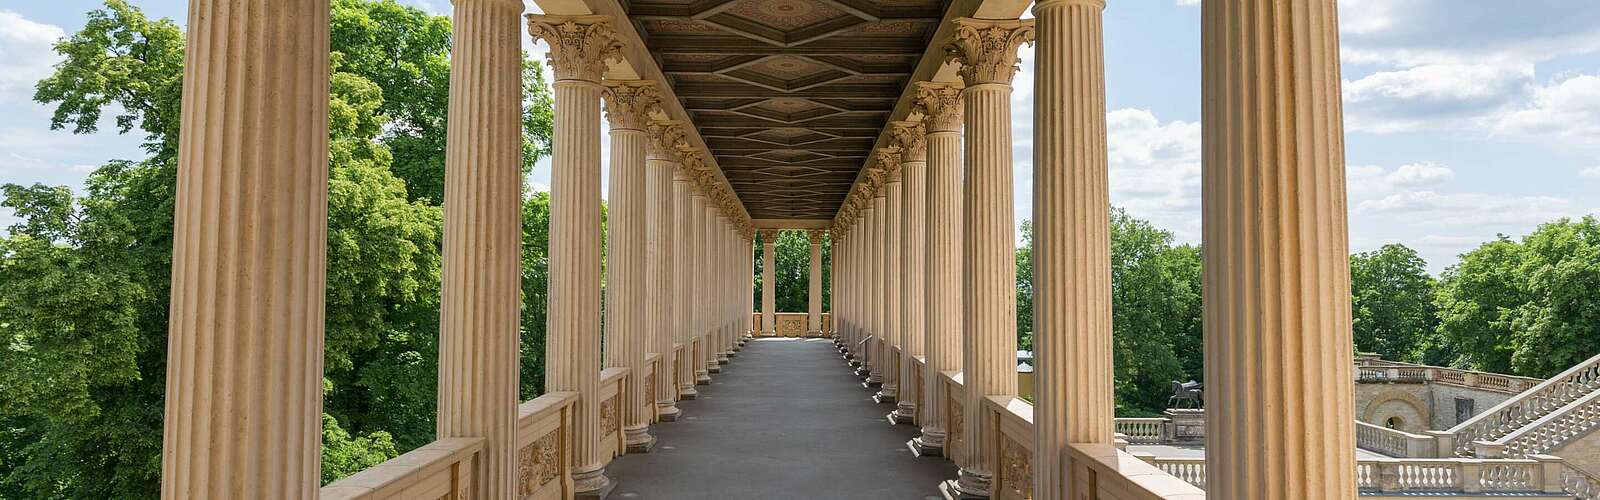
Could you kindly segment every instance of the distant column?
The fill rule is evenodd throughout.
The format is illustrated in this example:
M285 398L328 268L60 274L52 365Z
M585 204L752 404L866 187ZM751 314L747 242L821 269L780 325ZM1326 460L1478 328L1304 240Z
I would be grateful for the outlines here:
M899 392L899 371L900 357L896 348L901 347L900 308L901 297L900 280L900 227L902 222L903 194L901 175L901 153L897 148L880 148L876 153L878 161L885 171L883 226L881 230L882 282L878 295L882 297L883 339L877 353L881 360L882 387L874 399L880 403L891 403L897 400Z
M1034 493L1041 498L1069 499L1093 493L1078 490L1087 483L1073 480L1064 459L1069 443L1112 443L1114 427L1109 206L1102 25L1103 0L1041 0L1034 7L1039 40L1035 78L1034 183L1034 329L1036 392L1034 465Z
M1032 20L981 20L964 18L955 20L956 31L947 49L961 65L960 74L966 85L963 95L966 124L964 215L964 327L964 447L959 481L946 487L961 494L988 496L992 479L993 450L999 438L996 427L984 424L982 400L989 396L1016 395L1015 272L1010 111L1011 81L1018 63L1016 52L1021 44L1033 40Z
M900 359L900 388L893 420L898 423L909 424L915 421L920 396L924 392L917 382L915 358L924 354L926 285L925 281L926 201L927 197L925 131L921 122L899 121L889 123L894 142L901 154L902 203L899 242L899 274L901 282L897 292L900 296L900 323L902 352Z
M961 371L963 357L962 334L962 198L963 178L961 148L962 104L959 84L919 82L914 107L923 117L928 160L927 181L927 233L924 257L921 261L926 277L925 365L922 410L921 434L913 442L917 454L944 456L950 409L940 390L940 376L943 371Z
M328 173L329 0L191 0L184 74L172 259L161 486L163 499L223 497L317 498L320 481L320 457Z
M869 372L867 381L869 385L881 386L883 379L883 360L880 350L885 334L885 316L884 257L885 237L884 224L886 191L883 187L887 180L886 173L880 167L876 172L880 180L875 183L878 187L872 200L871 220L869 224L868 258L869 273L864 293L867 298L867 313L871 318L869 334L875 337L862 349L866 356Z
M673 172L674 265L673 300L675 319L672 324L675 338L680 347L680 355L675 360L677 390L680 399L697 399L698 393L695 388L696 380L695 344L693 335L695 318L694 307L694 254L699 250L695 241L692 221L694 188L688 173L691 168L688 164L697 160L698 154L686 146L679 146L676 151L679 162Z
M774 285L775 275L775 246L779 231L770 229L765 229L760 231L762 242L762 327L763 335L771 336L776 334L775 321L775 289Z
M572 473L576 491L602 491L611 484L604 474L599 425L600 322L601 318L600 141L600 81L607 59L618 57L621 45L606 16L547 16L529 15L529 34L550 44L550 60L555 73L555 131L552 172L550 250L549 264L551 288L547 332L546 391L577 391L581 395L573 410L575 466ZM520 73L520 48L511 73ZM494 109L521 109L519 104ZM487 497L509 496L508 491Z
M807 232L810 252L808 284L808 327L806 332L808 336L820 336L822 332L822 326L821 322L822 314L821 308L822 304L822 259L821 252L826 232L820 229L814 229Z
M717 343L716 332L721 320L721 312L718 301L720 290L719 283L712 278L702 283L704 319L700 334L704 345L702 363L707 373L720 373L720 365L717 359L720 347ZM720 264L716 257L717 253L716 214L714 201L710 196L712 183L708 180L702 183L708 193L701 215L703 222L702 238L705 250L701 257L701 265L706 277L713 278Z
M710 298L709 291L702 281L692 280L694 319L691 332L695 348L691 363L696 371L695 381L696 385L705 385L711 382L706 363L707 356L711 349L706 334L710 320L708 302ZM707 229L705 213L706 207L702 189L697 189L692 199L693 207L689 215L692 227L690 237L694 242L694 253L691 257L693 276L703 277L708 267L706 237Z
M676 263L674 242L677 232L674 228L674 171L677 167L676 147L682 143L684 135L682 123L657 119L648 125L647 162L646 170L647 238L648 243L646 263L647 317L650 318L645 326L650 351L659 353L662 372L656 374L656 391L652 396L659 420L670 422L677 419L681 411L675 404L678 394L675 373L674 346L677 321L675 307L674 274Z
M1356 498L1351 321L1338 29L1334 1L1239 0L1205 3L1202 10L1203 88L1203 193L1204 297L1208 496L1241 500L1338 499Z
M611 163L609 180L606 281L607 305L605 315L607 366L627 367L633 375L625 378L624 402L621 409L625 444L631 453L649 452L656 440L648 433L651 416L646 410L651 401L644 392L643 379L647 346L645 313L648 309L646 289L647 216L645 163L647 135L645 129L650 120L650 113L659 107L660 95L649 81L607 81L603 94L606 114L609 121Z

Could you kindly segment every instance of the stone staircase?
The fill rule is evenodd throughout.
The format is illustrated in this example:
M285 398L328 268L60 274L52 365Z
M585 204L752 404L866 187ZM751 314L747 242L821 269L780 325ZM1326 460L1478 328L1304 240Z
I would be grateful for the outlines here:
M1570 432L1571 426L1551 431L1529 431L1530 427L1562 426L1568 415L1594 414L1593 402L1600 389L1600 355L1597 355L1446 431L1452 438L1455 456L1472 457L1477 455L1478 442L1493 443L1515 434L1537 441L1534 435L1562 434ZM1529 453L1543 453L1528 447Z

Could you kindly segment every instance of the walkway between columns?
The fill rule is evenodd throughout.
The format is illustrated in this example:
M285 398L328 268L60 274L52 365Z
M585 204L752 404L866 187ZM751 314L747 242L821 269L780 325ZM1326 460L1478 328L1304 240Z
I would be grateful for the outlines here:
M652 453L624 455L607 468L618 485L611 498L668 499L724 498L729 499L923 499L938 496L937 482L957 476L957 469L946 459L913 457L905 443L917 434L914 425L889 426L885 416L894 409L892 404L877 405L844 364L829 339L761 339L750 342L709 386L700 386L700 399L679 402L684 419L652 426L659 443Z

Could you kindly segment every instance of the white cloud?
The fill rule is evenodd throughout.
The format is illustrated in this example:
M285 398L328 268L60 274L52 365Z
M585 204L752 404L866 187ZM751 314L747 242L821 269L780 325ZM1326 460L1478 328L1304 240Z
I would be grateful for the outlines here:
M1161 122L1149 109L1118 109L1107 114L1111 201L1138 217L1148 219L1160 226L1173 230L1177 239L1187 242L1199 241L1201 145L1200 124L1178 121Z
M1197 6L1201 5L1202 1L1200 0L1176 0L1176 4L1180 6Z
M1600 179L1600 166L1594 166L1582 170L1579 172L1579 176L1585 178Z
M1581 146L1600 146L1600 75L1575 75L1536 89L1530 101L1523 107L1499 116L1493 130L1497 133L1503 133L1545 139L1558 137L1578 142Z
M1409 66L1437 63L1528 63L1563 55L1600 51L1600 10L1585 2L1566 0L1522 0L1518 2L1465 2L1458 0L1343 0L1338 3L1341 31L1341 57L1347 61L1395 64Z
M1397 223L1414 227L1428 227L1438 225L1532 225L1581 212L1569 199L1551 196L1515 196L1481 193L1442 193L1430 190L1400 192L1381 198L1359 202L1358 209L1362 212L1393 217Z
M1455 128L1480 126L1487 117L1526 99L1534 85L1534 68L1530 65L1506 65L1434 64L1414 67L1402 70L1378 72L1355 80L1342 82L1346 124L1351 130L1385 133L1432 128Z
M1402 187L1417 187L1431 185L1455 179L1455 172L1448 167L1432 162L1421 162L1401 166L1394 172L1386 176L1386 180L1393 186Z
M65 36L64 30L57 26L34 22L13 11L0 10L0 102L12 101L27 102L31 99L34 84L51 73L52 67L61 58L52 50L52 43Z

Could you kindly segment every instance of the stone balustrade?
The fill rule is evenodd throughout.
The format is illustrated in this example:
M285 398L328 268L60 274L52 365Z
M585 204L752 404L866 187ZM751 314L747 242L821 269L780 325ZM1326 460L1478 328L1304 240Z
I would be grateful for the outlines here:
M1494 441L1514 432L1543 417L1559 410L1571 403L1600 390L1600 355L1597 355L1472 418L1462 422L1446 432L1457 456L1474 456L1474 441Z
M626 452L625 436L623 430L623 420L621 416L626 380L629 375L629 369L621 367L610 367L601 372L598 394L598 408L599 424L598 431L600 446L597 451L603 464Z
M1372 424L1356 420L1356 439L1358 448L1398 458L1436 458L1442 453L1448 453L1448 450L1440 450L1436 436L1415 434Z
M1401 458L1368 460L1358 460L1356 468L1357 485L1364 498L1376 497L1381 498L1391 493L1403 495L1454 493L1481 494L1510 494L1521 497L1568 497L1575 495L1585 498L1564 483L1582 483L1584 479L1574 479L1582 471L1572 468L1559 457L1536 455L1528 459ZM1206 481L1206 463L1203 457L1159 457L1146 453L1133 453L1135 457L1197 487L1204 488Z
M571 454L571 407L579 398L578 392L558 392L544 395L519 405L516 433L517 453L517 473L516 490L518 499L570 498L573 493L573 484L570 476Z
M834 332L831 313L821 313L822 328L820 332L809 332L807 327L809 320L809 313L774 313L774 319L775 327L771 328L764 324L763 315L759 312L753 312L751 316L754 327L752 331L754 336L793 337L822 336L831 336Z
M1549 453L1571 440L1583 437L1600 427L1600 390L1596 390L1531 423L1492 442L1505 457L1519 458L1537 454Z
M1561 472L1561 480L1564 491L1573 495L1578 500L1593 500L1600 499L1600 478L1567 464Z
M485 439L481 438L448 438L440 439L380 464L344 478L321 488L319 498L333 500L370 500L412 498L432 498L446 500L461 500L474 498L474 471L483 449Z
M1356 369L1357 383L1437 383L1490 391L1506 394L1518 394L1534 387L1541 383L1540 379L1442 367L1419 365L1365 357L1357 360Z

